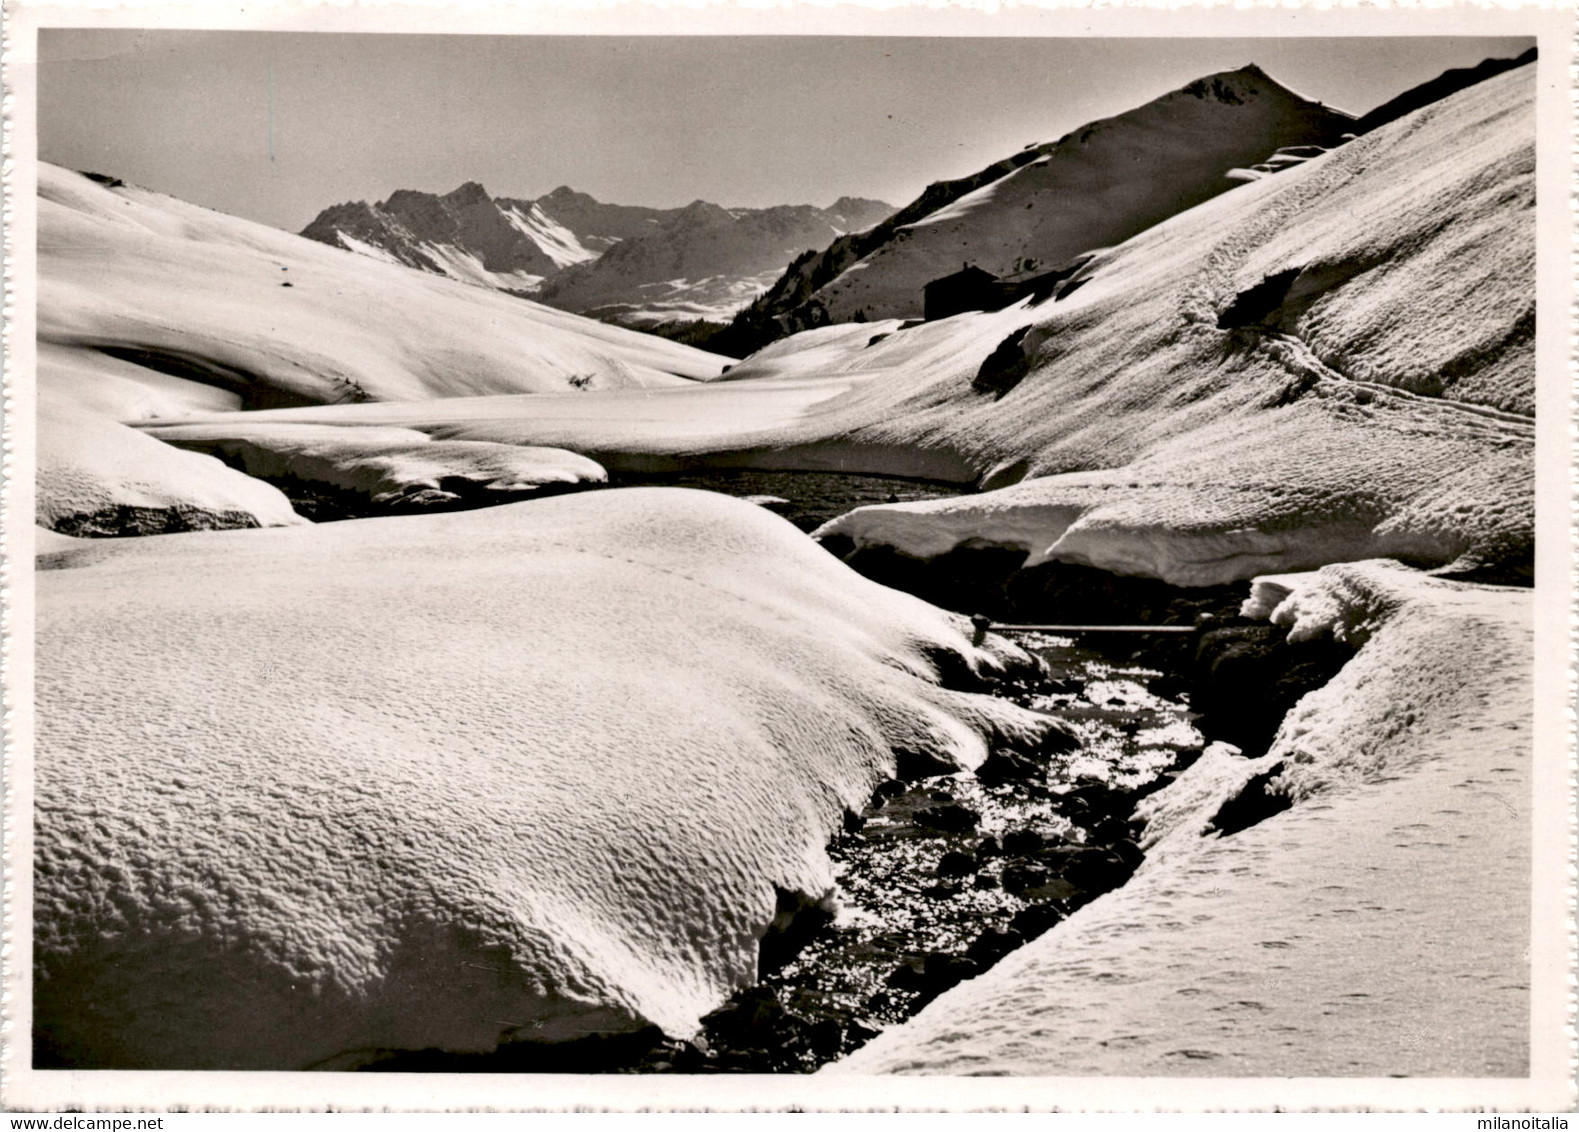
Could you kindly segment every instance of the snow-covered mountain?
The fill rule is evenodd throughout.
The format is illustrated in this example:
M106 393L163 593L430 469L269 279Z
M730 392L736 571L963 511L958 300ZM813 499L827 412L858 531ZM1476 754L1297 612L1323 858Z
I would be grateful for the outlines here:
M376 205L360 201L334 205L321 213L301 234L320 242L482 286L531 295L558 308L634 325L678 319L727 319L766 289L795 255L879 222L893 210L882 202L844 196L827 209L806 205L729 209L699 200L681 208L664 209L608 204L563 186L535 200L490 197L481 184L469 182L443 195L401 189Z
M1258 163L1285 146L1332 145L1354 126L1352 116L1300 97L1253 66L1207 76L1131 111L1087 125L1053 142L1029 147L970 176L931 184L915 202L868 231L839 238L819 254L802 257L742 318L763 330L763 342L789 330L856 318L921 317L924 285L969 264L1002 277L1029 276L1063 267L1081 253L1118 243L1237 184L1229 171Z
M654 231L660 222L677 211L606 204L564 186L537 200L494 199L478 182L468 182L443 195L401 189L375 205L360 201L337 204L324 210L300 234L323 243L495 289L534 292L545 278L565 267L592 260L618 242Z
M1537 48L1531 47L1514 58L1488 58L1473 67L1449 69L1436 77L1408 90L1364 114L1355 124L1354 131L1357 135L1367 133L1420 108L1448 97L1459 91L1508 71L1535 62L1538 56Z
M1258 574L1381 555L1515 578L1528 568L1533 535L1534 290L1532 68L1520 68L1427 106L1332 151L1208 200L1089 258L1057 293L909 326L897 319L823 327L786 337L731 368L725 380L652 397L640 390L603 396L594 407L570 398L338 406L264 411L231 426L267 421L413 428L451 439L554 446L582 452L614 470L694 463L702 452L732 466L822 468L956 479L994 490L934 503L866 506L824 532L925 560L965 544L1010 546L1045 562L1073 563L1185 585L1223 584Z
M769 287L790 261L807 250L880 221L893 210L881 202L845 197L826 210L807 205L752 209L727 209L698 200L680 210L650 235L622 242L595 260L570 266L549 280L537 296L541 302L634 326L674 319L727 319Z

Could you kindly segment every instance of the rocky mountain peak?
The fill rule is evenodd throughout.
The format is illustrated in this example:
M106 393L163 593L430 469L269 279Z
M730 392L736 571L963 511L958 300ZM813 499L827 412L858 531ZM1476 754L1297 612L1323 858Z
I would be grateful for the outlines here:
M324 209L314 221L312 225L364 222L374 219L376 215L374 206L363 200L358 200L334 204Z
M473 206L485 203L492 204L492 199L483 185L475 181L467 181L444 196L444 200L448 203L463 207Z
M670 218L661 222L661 230L674 234L689 233L732 225L736 219L735 215L721 206L701 200L696 200L676 211Z
M1261 100L1270 100L1295 106L1317 106L1281 84L1256 64L1250 63L1237 69L1220 72L1200 78L1182 88L1173 95L1164 97L1164 101L1187 97L1231 105L1242 105Z

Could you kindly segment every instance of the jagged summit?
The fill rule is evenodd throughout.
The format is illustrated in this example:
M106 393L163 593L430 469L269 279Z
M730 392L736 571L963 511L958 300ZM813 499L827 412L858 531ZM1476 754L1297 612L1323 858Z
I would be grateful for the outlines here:
M885 203L874 199L846 195L840 197L827 207L827 211L841 214L864 213L879 210L893 211L891 207Z
M467 181L443 197L446 201L458 204L470 204L491 203L492 199L483 185L475 181Z

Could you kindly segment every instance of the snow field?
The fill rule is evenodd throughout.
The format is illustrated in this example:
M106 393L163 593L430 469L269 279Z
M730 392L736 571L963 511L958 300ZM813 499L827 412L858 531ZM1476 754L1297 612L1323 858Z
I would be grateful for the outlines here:
M859 578L783 521L741 500L675 489L636 489L557 498L471 512L112 542L46 555L38 578L36 940L38 1040L46 1054L78 1066L293 1068L353 1064L385 1049L489 1050L504 1040L561 1040L652 1023L677 1036L755 975L756 948L783 891L820 900L834 887L823 845L905 749L972 766L993 742L1030 742L1045 724L1002 700L938 686L942 668L986 674L1027 661L1009 645L974 650L961 619Z
M260 419L401 425L444 437L570 448L611 467L650 464L653 457L970 479L999 490L936 504L860 509L828 531L926 558L968 541L1018 546L1033 556L1199 585L1382 555L1465 569L1488 565L1516 574L1527 566L1533 538L1533 345L1527 334L1532 310L1531 70L1524 67L1470 88L1286 172L1220 195L1090 259L1082 287L1065 298L902 328L896 321L823 327L775 343L729 371L726 382L695 390L612 393L595 399L478 400L277 410ZM1243 295L1290 271L1287 295L1258 323L1235 329L1216 325ZM976 384L985 359L1018 335L1025 372L996 392Z
M140 351L182 364L177 379L155 372L149 383L170 395L174 379L192 385L188 408L209 409L216 384L254 404L380 399L403 400L511 392L568 391L575 376L595 389L678 385L686 379L717 376L726 360L690 348L338 249L130 186L112 189L56 166L40 165L40 335L42 388L52 387L56 364L95 365L105 350ZM147 399L130 390L116 415L127 419L148 411Z
M896 230L892 238L818 290L814 295L837 320L863 310L869 318L921 317L924 285L970 264L1001 276L1033 274L1058 268L1089 249L1120 242L1193 205L1234 187L1228 171L1263 160L1282 145L1335 141L1351 120L1345 115L1306 101L1251 67L1201 80L1205 85L1216 81L1229 98L1178 91L1116 117L1099 121L1049 146L1044 155Z
M972 539L1021 546L1033 555L1197 585L1380 555L1442 564L1526 566L1533 539L1533 430L1526 414L1534 391L1530 73L1527 67L1481 84L1271 179L1242 187L1171 219L1093 260L1088 283L1066 299L984 315L964 315L892 336L860 352L863 368L914 366L911 382L869 382L828 412L867 420L847 434L854 440L950 447L983 471L983 483L1005 490L937 504L857 510L828 531L926 557ZM1260 327L1219 329L1216 320L1243 293L1278 272L1299 269L1283 308ZM1025 375L997 395L971 387L978 368L999 344L1024 329ZM794 372L791 338L763 360L770 373ZM836 366L823 342L808 342L820 366ZM754 375L752 358L729 373L733 380Z

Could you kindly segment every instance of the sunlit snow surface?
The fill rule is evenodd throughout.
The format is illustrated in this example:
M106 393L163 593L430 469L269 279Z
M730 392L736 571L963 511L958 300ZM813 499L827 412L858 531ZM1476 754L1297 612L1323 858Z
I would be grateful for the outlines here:
M147 429L145 434L179 447L218 455L238 465L249 475L270 481L289 480L318 484L367 497L372 505L385 505L404 500L452 501L464 498L501 501L551 485L573 485L606 481L606 472L592 460L566 450L472 441L436 441L424 433L398 428L347 428L294 424L266 423L250 428L177 424Z
M1346 115L1301 98L1259 72L1248 68L1207 79L1120 115L1092 123L1045 148L1047 153L897 230L895 236L812 293L837 318L850 318L858 310L873 318L918 317L923 313L922 290L928 282L958 271L963 263L1003 276L1060 269L1079 254L1120 242L1186 208L1232 188L1228 170L1262 160L1282 145L1335 141L1350 122ZM1222 97L1206 89L1214 80Z
M37 414L38 446L49 455L38 460L35 520L42 526L72 534L98 534L105 525L150 523L154 532L173 522L176 530L197 527L283 526L305 523L278 488L226 466L213 456L181 451L96 414L79 411L55 399L44 398Z
M835 881L824 849L847 808L859 808L902 749L974 766L994 741L1031 740L1042 720L1002 700L940 688L939 663L990 671L1024 654L973 649L960 619L858 577L777 516L717 493L633 488L454 514L81 544L40 558L37 637L36 1022L44 1055L77 1066L301 1068L403 1049L487 1050L506 1039L561 1039L654 1023L676 1037L756 975L757 942L776 913L776 888L818 899Z
M49 426L38 437L39 513L44 523L63 521L93 504L93 525L113 530L116 508L163 509L149 520L174 527L264 525L297 521L279 493L259 482L245 484L217 463L149 449L116 421L164 420L207 411L297 403L427 399L482 394L687 386L692 378L716 377L727 359L297 237L131 186L107 185L54 166L40 164L38 389L50 421L79 420L80 438ZM143 450L145 468L132 470L115 453ZM528 454L497 454L493 463L527 464ZM521 477L507 470L495 478L507 486ZM587 478L593 465L584 461L571 478Z

